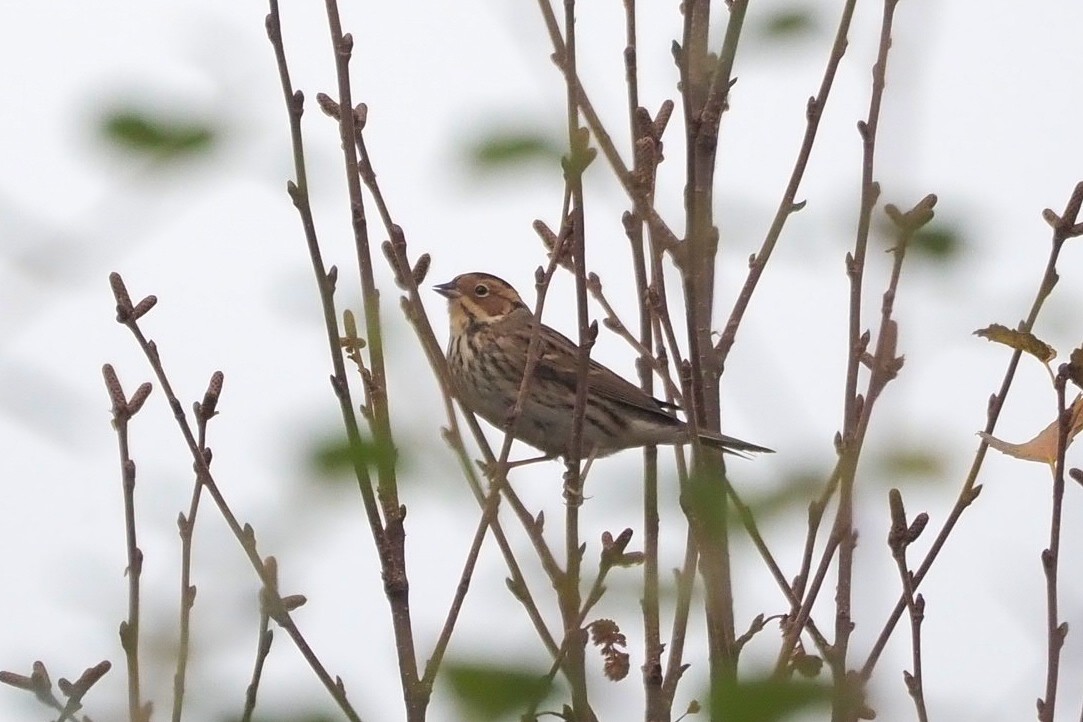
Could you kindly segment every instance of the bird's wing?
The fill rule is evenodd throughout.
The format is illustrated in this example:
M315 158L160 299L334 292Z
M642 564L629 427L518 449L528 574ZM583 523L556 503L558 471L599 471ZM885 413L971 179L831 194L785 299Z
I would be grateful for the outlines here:
M622 377L593 359L589 359L588 374L590 391L639 410L673 418L664 410L665 405ZM574 390L577 380L578 346L556 330L543 325L542 337L544 344L535 372L539 377L555 380Z
M653 397L591 358L588 367L589 382L591 392L608 398L633 409L680 423L667 409L670 405ZM568 338L543 324L541 333L542 349L534 372L537 377L559 383L574 392L577 379L578 346ZM715 431L699 430L699 436L702 441L723 451L744 456L746 452L774 453L772 449L721 434ZM532 323L526 323L521 328L522 336L518 339L520 348L526 349L525 340L531 335Z

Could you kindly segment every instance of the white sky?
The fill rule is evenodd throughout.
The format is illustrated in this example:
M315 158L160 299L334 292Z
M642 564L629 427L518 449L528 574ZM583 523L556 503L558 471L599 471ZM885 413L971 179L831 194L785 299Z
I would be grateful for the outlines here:
M123 659L115 629L127 611L120 479L100 367L113 362L130 394L150 374L124 329L115 324L107 273L120 270L135 297L154 292L161 301L145 322L186 405L199 398L212 371L226 372L225 394L211 432L215 475L239 517L255 526L262 553L279 556L284 590L309 596L296 621L367 721L400 717L386 605L356 491L313 483L304 461L310 444L337 428L327 355L300 225L283 188L292 175L285 113L264 25L265 4L190 0L184 3L11 3L0 9L0 129L0 478L5 494L0 509L0 668L24 673L39 658L58 679L107 658L115 667L86 700L94 719L119 718L124 705ZM861 661L898 593L887 545L886 489L903 483L908 511L933 517L922 551L952 505L1008 354L969 333L994 321L1012 326L1026 313L1044 265L1050 236L1041 208L1060 210L1083 170L1079 133L1082 5L1066 0L1034 4L903 0L899 5L878 158L884 200L906 208L930 191L939 194L938 216L962 231L966 252L949 271L916 259L906 272L896 308L907 367L880 401L867 454L870 463L895 445L942 452L947 460L935 478L894 480L872 462L861 475L855 654ZM435 2L419 17L414 3L350 4L343 25L356 36L355 98L369 104L368 142L383 189L415 255L432 253L431 283L477 268L502 275L526 293L543 252L529 225L537 217L557 226L561 185L553 169L479 179L464 165L464 147L495 125L562 126L563 89L533 3ZM862 2L801 196L810 204L790 222L744 326L723 380L726 430L779 450L773 457L731 464L734 480L747 497L829 469L842 398L846 283L841 261L854 227L860 149L854 123L865 114L880 5ZM986 489L953 536L926 583L925 692L934 719L1030 719L1044 683L1045 602L1039 552L1048 543L1049 475L1042 467L990 455L982 479ZM720 151L719 220L723 237L718 315L724 318L783 189L801 135L805 100L817 87L840 3L818 3L819 33L785 49L747 37ZM403 481L419 660L426 659L444 614L478 515L438 438L439 405L380 257L396 432L408 455ZM179 554L175 520L190 496L190 462L158 389L132 428L144 569L144 654L153 667L147 686L160 718L168 713ZM215 719L240 712L255 644L256 579L209 505L197 531L191 719ZM310 99L305 125L313 199L327 259L340 266L340 298L357 308L337 130L314 106L315 93L335 88L322 5L285 2L283 23L294 82ZM121 100L215 121L224 131L212 156L162 170L119 158L101 148L93 122ZM488 543L450 654L468 658L539 648L503 583L504 565ZM617 137L623 139L620 3L581 3L581 66L589 92ZM1081 625L1081 489L1066 491L1061 588L1061 617L1072 626L1064 653L1060 715L1075 719L1083 702ZM628 204L599 161L588 178L589 256L621 310L632 312L619 217ZM591 562L602 530L640 529L635 453L598 464L583 522ZM669 43L680 34L674 4L641 3L641 98L651 109L676 93ZM1083 339L1083 251L1070 242L1037 333L1066 354ZM279 633L262 693L265 714L289 715L328 702L285 636ZM1001 437L1023 441L1053 418L1053 400L1043 369L1024 362L1000 427ZM912 718L900 671L910 667L907 635L901 630L880 664L870 701L885 720ZM737 558L739 626L783 604L759 560L741 541ZM603 716L623 719L640 708L641 641L631 633L633 676L619 686L595 683ZM559 465L522 472L516 487L556 525L560 516ZM800 513L764 522L764 534L789 573L796 572L805 516ZM637 629L637 571L612 577L613 596L598 611ZM669 130L661 212L679 228L679 116ZM0 719L41 719L44 713L28 695L2 689ZM546 316L558 328L574 329L569 281L557 283ZM629 376L634 355L606 335L594 355ZM875 320L888 260L871 253L867 313ZM769 628L748 652L750 670L770 661L777 631ZM446 688L438 688L430 719L456 719ZM689 671L677 709L699 694L700 664ZM669 567L679 563L679 533L663 539ZM780 5L760 2L748 14L752 27ZM443 305L434 294L427 305L442 334ZM670 478L668 515L676 525L676 492Z

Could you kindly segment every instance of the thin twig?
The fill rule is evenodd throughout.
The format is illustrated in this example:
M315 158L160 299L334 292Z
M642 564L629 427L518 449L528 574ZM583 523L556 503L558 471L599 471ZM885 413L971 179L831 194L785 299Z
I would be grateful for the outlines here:
M120 626L120 637L127 664L127 682L129 717L132 722L144 719L144 711L140 690L139 642L140 638L140 584L143 556L137 541L134 492L136 481L136 465L129 453L128 423L150 393L150 384L143 384L130 400L126 397L113 367L107 363L103 368L103 374L112 402L112 423L118 439L122 482L127 560L126 575L128 579L128 617Z
M445 358L436 348L435 353L428 349L427 355L441 382L446 412L450 425L444 436L459 460L461 468L477 501L483 510L457 589L440 634L425 668L421 683L431 690L448 644L463 601L466 594L486 527L491 528L511 575L507 583L513 594L523 605L542 642L554 657L558 654L558 648L530 592L523 574L496 514L496 508L502 493L518 501L506 480L501 488L493 486L488 496L483 492L475 472L475 466L468 456L458 429L457 419L452 404L451 386ZM427 338L435 345L435 339L427 319L418 317L407 310L407 315L414 324L425 346ZM471 411L465 411L487 453L491 454ZM532 519L523 522L526 528L533 529L536 525ZM530 516L519 501L519 506L525 516ZM416 283L411 291L416 300L417 289ZM404 300L404 307L410 306L411 298ZM551 554L542 554L543 559L552 559ZM548 552L542 538L541 545ZM540 532L534 536L540 538Z
M600 278L594 272L588 275L587 289L606 313L605 326L614 332L629 344L639 355L641 362L649 364L650 368L654 370L662 380L666 391L679 407L684 405L683 395L671 376L669 365L662 362L650 352L650 337L646 343L634 337L619 317L614 308L605 296ZM649 315L646 319L649 328Z
M421 302L418 285L428 271L428 257L425 253L414 265L409 261L405 236L402 228L393 222L388 205L379 187L363 135L363 106L359 106L354 132L360 179L373 195L389 238L383 245L383 251L395 275L396 283L409 294L402 298L403 311L417 333L430 364L440 383L449 425L445 437L457 455L469 486L483 511L440 634L419 681L422 696L429 696L463 604L480 550L488 529L492 528L511 575L509 587L524 606L544 645L555 655L557 647L530 593L518 564L497 517L497 510L502 492L518 503L517 498L506 482L493 486L489 496L485 495L464 447L453 408L452 386L446 360L441 352ZM472 412L463 407L468 422L491 471L498 464ZM322 109L337 120L341 118L341 105L320 93L317 97ZM539 552L544 564L553 559L539 533L530 534L536 545L541 538ZM529 535L535 526L533 519L519 503L520 516ZM549 569L558 569L553 561Z
M682 77L686 150L685 205L686 246L678 262L684 284L689 366L682 369L682 385L689 385L685 394L687 418L693 443L693 470L689 486L682 490L682 504L695 536L700 558L699 566L704 585L712 721L722 717L723 688L736 679L737 653L729 540L725 470L721 452L703 449L698 440L698 428L719 429L719 387L721 368L716 365L710 336L715 286L715 271L719 234L714 218L713 192L716 167L719 128L731 80L730 75L744 24L747 0L734 0L726 5L729 13L717 63L712 69L708 46L710 0L690 0L684 3L684 40L678 54Z
M644 546L642 611L644 630L644 661L642 667L647 722L662 722L669 718L669 707L663 693L663 676L660 613L659 549L658 456L657 447L645 447L643 453L643 524ZM624 0L626 43L624 53L628 120L634 160L632 175L647 185L645 204L652 205L657 172L658 140L639 137L637 119L640 115L637 53L636 0ZM632 254L639 322L638 344L640 353L637 363L641 389L653 396L654 378L651 368L656 364L668 373L668 365L663 365L651 351L654 338L651 306L648 302L648 282L643 217L633 209L622 218ZM634 152L641 141L650 144L654 151L649 168L640 167L643 155ZM609 311L599 288L599 302ZM614 314L609 314L614 323L619 323ZM669 382L674 392L677 385ZM619 328L628 331L621 323Z
M1057 283L1058 277L1056 267L1063 244L1069 238L1083 234L1079 221L1080 210L1083 205L1083 181L1075 186L1061 216L1046 208L1042 215L1053 228L1051 247L1043 275L1027 316L1018 326L1021 331L1031 331L1045 302ZM921 564L914 572L915 590L927 574L962 515L977 497L981 489L977 482L988 448L988 443L984 438L979 444L970 468L962 484L958 497ZM1002 409L1012 385L1022 352L1016 349L1010 357L998 391L990 397L984 434L990 435L994 432ZM906 601L901 596L881 630L861 670L861 679L868 680L906 606Z
M583 484L581 462L584 453L593 455L594 449L584 448L582 440L588 400L590 352L597 334L597 325L590 322L587 304L585 240L585 216L582 174L590 160L586 131L580 129L578 105L575 0L564 0L564 52L560 59L566 83L566 120L569 151L563 165L570 212L570 248L574 263L578 333L578 351L576 371L576 390L572 421L572 435L565 457L565 573L561 584L557 586L558 601L564 623L565 670L571 686L572 712L578 722L586 722L594 718L588 699L585 670L586 631L582 626L581 567L583 550L580 545L579 510L583 500Z
M241 525L218 486L189 424L182 404L176 395L162 363L156 345L145 337L134 312L144 304L145 300L133 306L120 274L112 273L110 278L117 304L117 321L129 329L147 360L163 392L194 462L196 472L230 530L238 541L253 568L266 588L274 582L257 550L254 532L250 525ZM328 673L286 610L274 620L285 630L322 683L348 719L359 722L360 718L347 699L344 690ZM282 599L277 598L276 603L281 607Z
M389 413L379 296L375 283L365 210L360 181L356 142L358 118L354 113L349 66L353 45L352 36L343 32L336 0L324 0L335 62L338 98L340 109L339 127L364 313L370 375L365 387L370 413L370 428L376 444L386 450L394 449ZM411 722L422 722L430 698L420 684L409 600L409 582L406 565L404 519L407 511L399 500L393 453L379 454L376 462L378 497L383 513L383 531L374 537L380 557L385 594L389 603L407 719ZM365 464L356 463L355 470L363 495L371 494L371 483ZM343 416L351 446L360 439L351 405L350 413ZM335 388L340 397L350 398L346 384L336 384ZM370 525L379 525L379 519L370 519Z
M571 585L570 579L574 579L574 613L578 614L580 604L578 590L579 576L577 567L573 578L571 566L575 555L569 550L565 570L553 569L550 573L551 582L558 591L558 600L562 610L565 632L554 662L554 668L560 666L573 689L573 705L579 721L587 722L597 719L586 697L583 651L586 640L575 639L576 635L570 634L569 617L564 608L569 596L567 590ZM515 427L521 415L523 406L534 376L534 369L541 356L540 330L542 326L541 317L548 288L562 253L562 248L555 248L547 268L543 272L540 268L535 272L537 297L534 313L535 320L531 335L523 377L494 473L492 495L503 493L501 487L506 487L507 464ZM569 228L560 235L562 246L573 231ZM570 650L577 653L569 661L568 654ZM577 541L574 554L579 554ZM578 472L578 460L573 468ZM541 528L536 528L539 537ZM568 507L576 506L569 502Z
M1044 697L1038 700L1038 717L1041 722L1054 722L1061 653L1068 630L1067 623L1059 622L1058 601L1058 579L1063 501L1065 485L1065 456L1068 443L1072 412L1066 409L1065 390L1068 379L1068 365L1064 364L1060 367L1055 384L1058 414L1058 427L1056 460L1053 470L1053 480L1049 546L1040 554L1046 580L1047 614L1047 641L1046 680Z
M561 64L567 53L555 13L547 0L539 0L538 4L554 51L554 58L558 66L575 86L577 103L586 124L618 180L624 188L636 211L649 227L656 243L666 250L679 255L681 247L677 237L653 206L622 159L611 137L589 99L580 79Z
M677 687L688 665L683 660L696 576L696 570L699 559L699 551L694 531L689 524L686 529L684 556L681 568L676 572L676 604L671 629L664 677L662 683L662 699L666 710L671 710ZM682 492L689 487L689 470L683 447L674 447L674 457L677 469L678 485ZM657 336L673 333L669 317L668 308L662 307L661 312L653 317L658 323L654 331ZM656 283L661 283L661 253L656 250L652 260Z
M463 604L486 533L495 520L501 497L501 489L493 487L483 505L482 514L478 522L460 577L453 600L446 616L445 621L424 672L421 684L431 690ZM559 655L555 642L541 618L531 598L526 608L543 642L552 655ZM526 592L525 581L520 575L513 588L513 594L519 599Z
M854 492L857 469L863 443L863 432L859 427L868 426L870 399L858 395L858 376L868 341L863 328L861 312L864 286L865 262L873 209L879 197L880 189L874 178L875 146L886 79L886 71L896 0L885 0L877 55L872 74L872 89L866 119L857 125L862 142L862 161L860 209L853 254L847 257L847 272L850 282L850 299L848 337L849 350L845 388L838 503L832 537L838 544L835 632L832 654L826 660L832 668L835 692L832 702L832 722L846 722L857 717L860 694L853 690L851 678L846 672L850 635L854 625L851 616L853 559L856 537L853 524ZM870 390L875 379L869 379ZM879 342L884 339L884 327Z
M577 630L583 625L591 609L603 596L605 589L605 580L609 572L621 562L632 533L631 529L627 529L614 540L608 533L603 538L603 549L600 557L599 570L579 612L576 623L572 627ZM521 719L532 720L536 718L537 709L546 696L556 675L563 667L569 648L569 644L574 642L573 635L568 635L564 640L544 678L545 684L539 685L538 692L532 699Z
M428 358L440 381L450 426L446 437L456 452L476 499L483 509L482 523L487 522L493 529L512 576L509 583L514 595L523 603L542 641L553 654L557 654L557 647L529 593L526 583L495 514L496 502L490 507L490 500L502 494L516 513L533 544L545 570L555 584L562 573L541 532L540 517L536 518L527 510L507 482L508 459L516 425L540 352L537 333L532 334L524 375L505 433L499 458L494 455L472 411L460 401L459 406L465 420L483 455L490 480L490 492L487 496L481 490L463 446L452 404L452 386L446 360L439 348L421 303L418 291L418 275L407 259L405 239L397 225L388 229L392 239L385 247L399 283L410 293L403 305L407 317L413 324ZM551 258L549 266L537 279L538 297L534 314L539 328L546 293L560 254L558 248ZM442 650L439 642L425 673L426 684L431 685L442 657ZM461 582L473 569L469 560L464 569L457 595L465 595L467 587ZM440 640L449 640L453 611L449 612ZM374 174L367 182L376 183ZM460 602L453 600L453 607Z
M924 529L928 521L928 515L923 513L918 515L912 524L908 523L900 492L893 488L889 494L892 523L888 538L888 543L899 574L911 621L911 641L913 672L903 672L906 686L914 702L919 722L928 722L928 715L924 696L921 651L921 629L924 618L925 601L921 594L915 595L913 578L908 566L906 556L907 547L914 542Z
M418 685L417 667L410 619L402 521L405 511L398 501L391 453L381 455L377 466L384 517L382 521L367 468L359 455L354 455L353 466L372 536L379 553L386 595L390 606L407 718L416 722L423 718L427 699ZM300 121L303 105L303 94L292 90L281 33L277 1L270 0L270 13L267 19L268 35L274 49L289 114L296 180L287 187L301 218L319 290L333 368L332 383L339 405L350 447L357 448L362 444L339 342L339 335L333 295L338 270L327 271L324 266L309 202ZM392 448L386 400L378 300L373 280L354 146L354 112L343 112L340 122L347 179L365 310L366 330L373 387L378 391L379 402L368 404L374 415L372 429L376 443L387 449ZM336 66L340 106L352 110L348 64L353 39L342 33L336 2L327 0L326 7Z
M933 218L936 196L929 194L904 214L890 203L884 210L896 225L897 233L890 276L882 300L876 347L871 355L865 351L868 341L867 334L862 336L860 362L868 367L871 372L863 395L856 427L851 436L850 445L858 456L863 444L875 405L887 384L896 376L902 365L902 357L897 354L897 327L892 315L907 250L915 234ZM837 520L823 552L815 576L809 586L810 562L817 531L827 505L847 470L856 468L856 458L850 458L845 452L841 454L821 496L810 504L808 529L801 571L797 579L798 595L803 597L800 607L792 607L776 666L776 674L782 674L805 626L829 565L844 538L838 532ZM841 443L841 434L836 443Z
M740 497L732 485L727 485L727 492L734 507L746 531L749 535L780 589L786 597L791 606L799 606L801 602L800 598L785 577L780 566L769 549L760 532L751 509ZM810 618L805 625L822 654L827 654L829 643Z
M507 484L508 461L511 447L526 398L531 388L535 369L542 352L540 333L542 327L541 318L549 286L563 250L559 247L554 250L546 269L538 268L535 274L535 282L537 297L534 310L534 324L529 342L523 375L515 402L509 415L504 437L499 455L488 471L491 481L489 497L504 495L510 502L514 499L513 507L518 506L521 520L535 542L543 561L547 558L548 548L541 536L540 524L524 508ZM581 676L562 662L564 658L564 648L567 643L567 634L554 658L574 686L576 678ZM554 563L546 569L554 586L559 588L567 574L559 569ZM487 500L484 515L495 514L498 505ZM594 714L584 699L584 720L594 720ZM570 229L564 229L560 236L560 245L565 244ZM467 410L467 421L474 419L473 414Z
M404 314L415 330L427 359L439 382L448 425L444 435L456 456L473 495L483 510L482 523L491 527L510 574L509 587L524 606L544 645L555 655L557 646L539 611L495 511L486 513L489 497L483 491L474 466L464 446L454 405L453 386L445 357L439 346L420 297L419 283L424 280L428 267L428 256L424 253L415 264L409 261L405 233L393 222L362 139L362 129L357 129L358 149L362 171L362 179L375 198L390 239L382 245L399 286L407 292L401 303ZM469 588L468 580L474 566L469 553L460 581L440 635L423 673L421 684L430 693L463 600ZM499 489L508 499L535 547L544 568L556 579L560 570L533 516L525 508L506 479ZM460 409L489 469L496 470L498 463L472 411L460 403ZM320 103L337 118L338 106L328 98ZM478 545L484 537L475 537Z
M405 236L397 225L392 224L388 229L391 239L385 246L385 252L391 262L400 286L407 290L408 296L404 300L403 309L418 335L425 353L439 380L444 398L452 444L458 454L469 484L479 504L484 508L487 496L481 489L475 474L473 465L468 461L458 428L457 418L452 409L454 394L446 359L440 348L421 302L418 285L418 270L423 260L419 260L418 265L411 265L407 256ZM505 476L499 487L522 524L537 552L543 567L553 580L559 577L560 569L535 519L518 498ZM513 435L505 431L506 452L501 450L502 463L492 450L472 410L460 401L458 405L466 424L477 443L492 484L499 475L499 468L506 465ZM518 575L513 554L500 529L496 535L515 582ZM541 285L545 290L556 268L559 253L554 253ZM530 376L538 358L532 361L528 353L526 378ZM535 308L535 319L540 324L541 304ZM375 189L375 174L365 182ZM494 516L490 521L499 529L499 519ZM512 414L517 420L521 407ZM547 631L542 633L543 639L549 635ZM519 393L527 393L522 386ZM535 227L543 225L539 220Z
M241 722L251 722L257 699L257 694L263 671L273 640L273 631L269 629L270 616L265 612L261 610L257 647L251 680L246 689L245 702L241 718Z
M334 370L333 382L343 418L354 418L354 422L345 424L351 445L360 442L344 364L340 350L340 337L333 294L337 280L337 270L334 266L329 271L324 263L309 199L304 149L300 122L304 107L304 94L300 91L294 91L290 78L281 32L280 19L277 0L269 0L270 12L266 19L267 33L274 50L288 113L294 164L295 180L287 183L287 190L300 217L310 258L316 277L327 340ZM359 487L373 539L378 540L383 536L383 527L371 485L359 482ZM358 458L354 465L354 472L359 479L367 478L367 470Z
M391 448L390 423L388 415L382 334L380 319L379 294L376 289L355 143L358 119L353 110L349 63L352 56L353 40L351 34L343 33L336 0L325 0L328 22L335 61L339 105L342 110L339 121L351 216L364 310L371 381L377 398L372 406L374 421L371 427L377 443ZM384 510L385 524L390 528L401 515L398 500L392 456L386 453L377 464L380 502ZM393 531L389 528L384 530L390 535ZM400 551L392 550L396 556Z
M72 682L62 678L58 686L68 700L62 705L52 690L52 683L44 663L35 661L29 676L7 671L0 671L0 683L33 693L36 699L46 706L59 712L57 722L68 720L75 722L75 714L83 709L82 700L89 691L111 668L110 661L103 661L84 670L78 679ZM79 719L83 722L93 722L88 715L82 714ZM119 381L113 387L119 390Z
M807 588L816 541L818 537L820 527L828 505L837 489L840 468L838 460L835 465L824 486L820 496L809 504L806 537L802 555L802 562L800 571L795 581L794 590L798 597L803 597ZM791 617L795 617L799 611L796 607L791 610Z
M191 582L193 536L202 490L202 481L197 474L193 484L192 494L187 515L181 513L178 517L178 527L181 540L181 572L178 647L174 679L172 717L173 722L180 722L182 717L187 667L190 654L190 631L191 613L196 597L196 587ZM194 405L197 430L197 445L209 464L211 459L206 442L207 424L217 413L216 409L224 379L222 371L216 371L212 376L202 402Z
M681 568L677 573L677 598L670 638L666 668L662 684L663 702L668 710L675 696L677 686L684 672L690 666L683 662L683 656L694 588L696 566L699 560L699 555L694 533L690 526L686 530L685 553Z
M788 183L766 236L759 250L750 262L748 275L735 302L720 338L715 348L718 353L717 363L723 367L733 346L738 329L760 279L773 252L789 217L804 206L804 202L797 203L796 199L818 131L820 121L838 69L847 47L847 37L857 0L846 0L839 22L832 47L817 94L809 98L806 108L806 129Z

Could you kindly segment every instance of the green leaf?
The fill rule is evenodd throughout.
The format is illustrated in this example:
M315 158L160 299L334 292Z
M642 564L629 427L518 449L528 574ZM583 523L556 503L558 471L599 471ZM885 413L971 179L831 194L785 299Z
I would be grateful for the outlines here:
M305 711L287 714L281 713L274 713L270 716L265 714L261 715L258 711L253 719L257 722L335 722L343 717L340 711L337 716L324 712L316 711ZM229 722L241 722L242 718L239 716L231 716L225 719Z
M211 147L216 138L216 131L209 125L192 121L159 117L146 110L128 107L111 110L101 119L100 130L104 137L113 145L130 153L166 157L175 157L205 152Z
M469 161L478 169L484 171L500 170L536 161L559 162L564 149L563 145L551 135L541 131L521 130L493 130L473 143L468 152Z
M781 680L769 677L721 685L718 697L712 700L713 709L725 712L722 716L729 722L770 722L787 718L797 712L825 705L832 693L826 685L799 680Z
M925 447L918 447L895 447L888 450L877 460L885 475L893 477L937 477L945 473L945 465L948 458L947 454L938 452L933 446Z
M747 506L749 511L757 521L762 522L767 519L793 513L799 509L803 510L807 508L809 499L819 493L824 473L816 473L810 470L806 472L785 475L783 483L776 488L764 490L757 489L747 494L743 494L743 501ZM732 502L728 507L733 524L741 525L739 510Z
M512 713L525 711L533 701L544 698L550 692L548 680L541 674L523 669L513 669L505 665L492 665L457 663L447 663L445 678L449 683L464 712L461 718L479 722L499 719Z
M807 9L799 8L786 8L771 13L763 22L760 32L766 39L776 41L790 40L797 37L809 34L817 30L817 25L813 13Z
M725 518L726 508L725 499L726 491L722 480L715 474L705 472L691 474L680 500L682 508L692 524L710 538L717 538L724 534L726 529Z
M959 232L955 229L946 225L934 225L930 224L917 231L910 241L910 248L917 254L936 262L949 262L958 257L963 245Z
M394 465L397 457L394 447L384 444L379 444L372 440L363 438L355 446L351 446L348 440L337 437L320 442L313 449L310 457L311 465L319 472L325 475L334 475L344 473L352 473L356 463L371 469L379 468L383 463Z

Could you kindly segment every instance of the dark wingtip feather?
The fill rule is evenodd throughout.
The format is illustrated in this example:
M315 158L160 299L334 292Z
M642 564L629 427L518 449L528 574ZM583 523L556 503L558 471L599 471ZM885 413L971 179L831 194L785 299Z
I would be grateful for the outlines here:
M736 438L710 432L700 432L699 437L702 442L726 452L747 458L749 453L776 453L773 449L741 440Z

